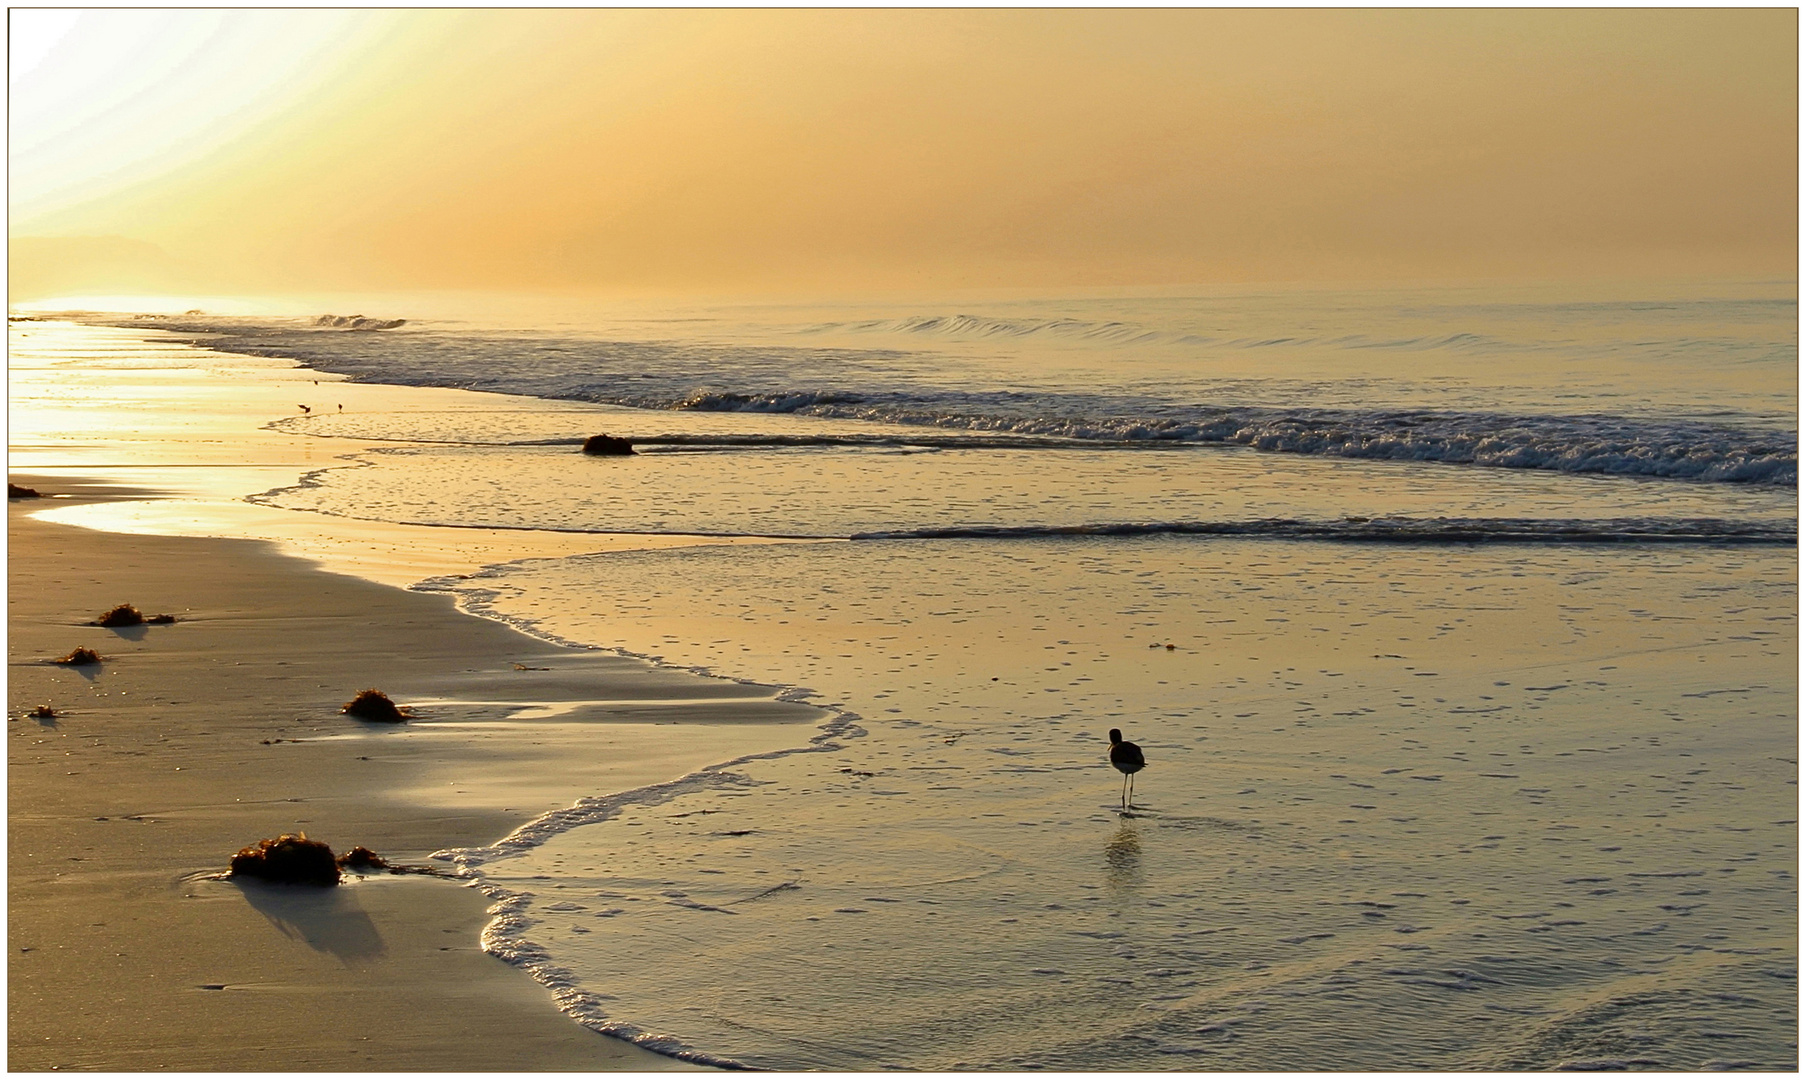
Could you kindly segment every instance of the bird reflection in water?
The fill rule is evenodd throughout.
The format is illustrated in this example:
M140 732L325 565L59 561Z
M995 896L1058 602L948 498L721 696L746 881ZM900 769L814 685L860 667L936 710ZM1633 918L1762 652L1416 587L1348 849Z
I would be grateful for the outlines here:
M1125 821L1107 844L1104 850L1107 883L1114 887L1138 885L1142 878L1140 834L1136 826Z

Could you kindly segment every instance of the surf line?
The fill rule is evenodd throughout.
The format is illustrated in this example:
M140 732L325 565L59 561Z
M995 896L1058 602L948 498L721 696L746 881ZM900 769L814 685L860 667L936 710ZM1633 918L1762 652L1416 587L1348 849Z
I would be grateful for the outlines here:
M1089 523L1076 525L966 526L860 532L848 538L855 541L926 539L1022 539L1070 536L1130 536L1175 534L1354 542L1414 543L1619 544L1641 543L1797 546L1797 521L1741 522L1725 519L1602 519L1598 520L1353 518L1340 521L1282 519L1212 522Z

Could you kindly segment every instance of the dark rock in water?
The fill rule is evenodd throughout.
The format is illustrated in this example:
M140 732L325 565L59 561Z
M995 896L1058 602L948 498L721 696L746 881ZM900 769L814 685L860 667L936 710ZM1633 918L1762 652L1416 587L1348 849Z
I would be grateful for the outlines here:
M394 704L387 695L376 689L367 689L362 691L351 701L344 705L342 711L347 714L363 720L381 722L404 722L407 718L406 713Z
M340 879L339 866L327 844L307 838L304 833L282 835L274 839L264 839L253 845L242 849L231 859L229 875L254 877L277 882L326 886L336 886Z
M92 649L85 647L78 647L66 656L53 661L58 664L72 666L80 666L95 665L101 662L100 656Z
M8 488L8 499L23 498L37 498L42 497L40 492L31 488L9 483Z
M390 863L366 847L358 845L338 857L337 862L338 866L344 869L364 870L369 869L390 869Z
M587 455L604 456L619 456L635 454L632 444L628 439L609 436L604 433L588 437L583 445L582 452Z

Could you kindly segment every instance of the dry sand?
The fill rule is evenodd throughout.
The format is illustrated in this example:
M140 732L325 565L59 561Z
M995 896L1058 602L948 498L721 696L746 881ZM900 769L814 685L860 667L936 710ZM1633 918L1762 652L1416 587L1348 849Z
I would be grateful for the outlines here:
M242 844L300 829L340 850L361 843L397 861L423 864L436 848L489 842L572 796L656 782L745 750L797 740L814 711L770 700L765 691L563 650L453 609L451 600L319 571L261 541L109 534L30 518L46 503L20 499L9 504L9 1045L11 1069L354 1070L670 1069L681 1064L586 1030L554 1011L548 995L524 974L479 951L486 898L452 880L384 876L334 890L247 886L210 879ZM336 707L364 686L381 686L406 703L451 686L463 700L608 700L586 707L602 724L518 724L492 706L427 705L421 723L381 730L338 716ZM179 616L177 624L115 631L81 624L119 602ZM59 477L13 478L82 503L132 495ZM106 658L98 669L67 669L43 662L86 644ZM62 714L52 721L25 715L46 702Z

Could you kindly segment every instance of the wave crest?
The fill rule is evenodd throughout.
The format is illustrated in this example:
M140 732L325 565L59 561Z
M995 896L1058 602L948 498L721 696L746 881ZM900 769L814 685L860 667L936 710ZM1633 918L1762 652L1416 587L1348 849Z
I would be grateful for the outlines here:
M1033 400L977 401L975 395L937 402L927 398L797 390L770 394L713 392L691 395L675 402L645 396L615 400L617 404L698 411L786 413L1118 444L1153 441L1234 444L1264 451L1375 460L1416 461L1561 472L1797 486L1797 441L1779 433L1764 433L1683 421L1665 423L1607 416L1516 416L1489 414L1386 411L1176 408L1145 416L1047 415L1033 409ZM971 409L971 404L991 404L993 408Z
M313 322L313 326L358 330L382 330L396 328L405 324L406 319L392 319L388 320L368 318L362 315L340 316L324 314L317 317Z
M1669 543L1789 545L1797 544L1798 521L1758 522L1698 518L1690 519L1627 518L1609 519L1469 519L1355 518L1330 521L1279 519L1215 522L1102 523L1072 526L960 527L858 533L851 540L946 539L1017 539L1065 536L1132 536L1174 534L1360 542L1434 543Z

